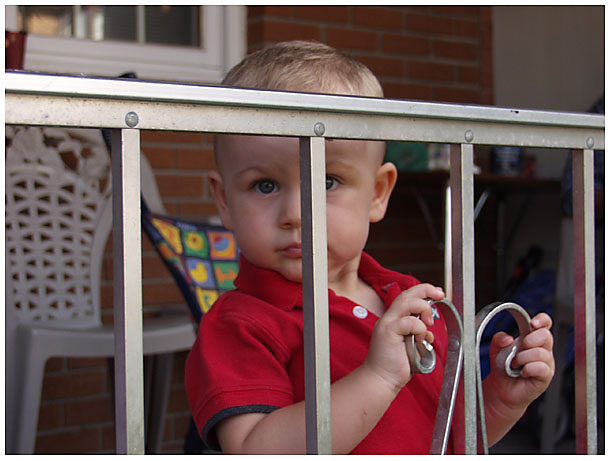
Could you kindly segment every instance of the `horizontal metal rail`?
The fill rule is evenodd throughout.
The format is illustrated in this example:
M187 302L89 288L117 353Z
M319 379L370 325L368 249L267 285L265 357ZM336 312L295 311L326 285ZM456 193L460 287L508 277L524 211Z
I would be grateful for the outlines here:
M585 385L577 391L578 420L585 430L578 430L578 445L585 452L596 453L595 374L595 363L593 315L594 255L590 237L593 227L592 149L604 149L604 117L597 115L539 111L342 96L283 92L100 78L5 72L5 124L106 128L116 129L113 145L113 174L117 176L113 212L113 233L119 245L114 245L114 257L121 267L116 270L115 318L123 319L116 328L117 377L115 384L120 407L117 412L117 452L122 453L143 453L141 363L142 332L136 318L140 313L142 300L135 287L141 292L141 274L132 263L141 259L140 246L132 237L134 220L139 214L138 185L139 130L191 131L300 137L302 184L304 250L309 248L312 257L304 257L304 341L307 359L306 380L307 449L311 453L331 453L328 333L328 310L326 292L327 260L319 253L326 248L325 194L319 190L316 179L324 176L324 138L368 139L452 144L450 182L452 207L451 258L452 299L463 317L465 350L464 376L465 424L465 453L476 453L475 429L476 411L474 314L473 148L475 144L576 149L575 179L575 257L576 265L575 316L578 327L576 369Z

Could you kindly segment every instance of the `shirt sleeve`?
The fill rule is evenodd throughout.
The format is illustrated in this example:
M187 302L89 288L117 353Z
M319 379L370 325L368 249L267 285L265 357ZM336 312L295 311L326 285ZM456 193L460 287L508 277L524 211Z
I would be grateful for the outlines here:
M185 374L186 390L192 414L199 433L209 448L219 449L214 428L218 422L228 417L246 413L268 413L293 403L292 387L285 366L289 354L286 348L277 338L272 329L254 316L232 308L234 304L244 302L245 296L235 295L221 299L202 320L196 341L187 359ZM256 305L251 308L256 312Z

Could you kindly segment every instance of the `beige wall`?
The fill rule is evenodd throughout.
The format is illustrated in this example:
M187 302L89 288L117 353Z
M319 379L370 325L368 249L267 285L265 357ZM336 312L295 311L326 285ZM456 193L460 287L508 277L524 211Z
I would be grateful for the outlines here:
M493 63L495 104L502 106L512 106L523 108L576 111L586 111L604 89L604 6L495 6L493 10Z
M492 8L493 42L494 99L497 106L531 109L582 112L587 111L604 90L604 6L496 6ZM506 250L506 274L509 274L516 261L525 254L530 244L540 244L545 250L545 267L555 268L558 250L558 231L561 217L559 199L555 194L543 194L534 198L511 245ZM527 153L536 156L535 176L547 178L560 178L568 154L566 150L528 149ZM507 211L507 226L512 223L519 207L520 198L509 197Z

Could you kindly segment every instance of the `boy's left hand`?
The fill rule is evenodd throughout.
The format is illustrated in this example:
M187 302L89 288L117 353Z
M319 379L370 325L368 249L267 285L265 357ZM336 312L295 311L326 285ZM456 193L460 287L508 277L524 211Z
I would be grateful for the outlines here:
M515 410L525 410L527 406L546 390L550 383L555 371L555 363L553 355L553 338L550 330L552 323L551 317L544 313L540 313L531 320L532 331L524 337L519 351L512 361L512 368L523 367L519 378L508 377L505 372L493 367L490 375L486 381L490 380L492 385L489 389L494 389L496 403L492 405L502 404L505 408ZM490 348L490 356L491 364L495 363L498 352L513 342L513 337L503 332L499 332L493 336Z

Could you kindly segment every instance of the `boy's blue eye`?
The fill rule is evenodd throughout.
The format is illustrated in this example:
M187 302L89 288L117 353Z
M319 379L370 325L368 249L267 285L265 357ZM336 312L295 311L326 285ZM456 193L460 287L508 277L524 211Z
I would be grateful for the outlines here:
M263 194L269 194L275 191L276 189L276 185L273 181L269 180L263 180L256 183L255 187L257 191Z
M337 183L338 182L337 179L333 178L334 177L327 176L326 179L326 190L329 190L333 188Z

